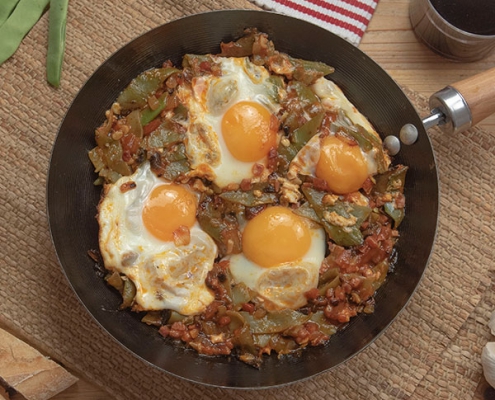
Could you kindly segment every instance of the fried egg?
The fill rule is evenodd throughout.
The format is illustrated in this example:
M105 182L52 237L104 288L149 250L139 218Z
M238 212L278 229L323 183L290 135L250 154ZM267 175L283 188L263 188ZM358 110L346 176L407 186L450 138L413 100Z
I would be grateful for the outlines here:
M291 162L288 173L289 178L295 178L299 174L319 178L325 181L331 191L337 194L347 194L357 191L361 188L368 177L377 173L378 169L376 159L379 148L375 145L368 151L363 150L356 141L336 134L336 130L332 128L330 132L313 136L298 153ZM378 134L370 123L352 104L345 96L339 87L331 81L321 77L311 88L320 99L325 109L334 113L342 113L346 116L348 124L359 125L376 138L376 142L381 145L381 140ZM383 157L387 167L391 160L380 150L378 157Z
M331 135L321 136L317 134L311 138L290 163L288 176L292 178L297 176L298 174L320 178L325 181L332 192L338 194L345 194L354 192L359 190L369 176L376 173L377 169L373 154L365 153L357 144L351 143L335 135Z
M135 304L137 309L146 310L155 310L170 309L185 315L192 315L202 312L214 299L213 293L206 287L205 280L208 272L212 269L217 250L216 244L200 227L196 219L198 197L189 187L172 183L159 178L151 171L149 163L144 163L133 175L121 178L114 184L107 186L98 210L98 222L100 226L99 244L104 264L107 269L125 274L136 286Z
M305 293L311 289L316 288L318 283L320 266L325 256L325 234L322 228L318 227L306 219L294 213L288 208L280 206L273 206L267 208L247 222L243 230L242 241L243 253L229 256L230 270L236 284L242 283L255 292L264 300L264 307L268 310L298 309L307 303Z
M232 58L214 57L215 61L221 66L222 76L216 76L209 74L193 78L191 85L179 87L178 96L188 109L189 116L185 142L186 150L194 176L205 177L213 181L220 187L224 187L231 183L239 183L254 176L253 168L256 163L266 166L269 150L277 147L280 138L279 131L279 122L276 115L280 108L277 99L277 88L270 80L270 74L264 67L255 65L247 58Z

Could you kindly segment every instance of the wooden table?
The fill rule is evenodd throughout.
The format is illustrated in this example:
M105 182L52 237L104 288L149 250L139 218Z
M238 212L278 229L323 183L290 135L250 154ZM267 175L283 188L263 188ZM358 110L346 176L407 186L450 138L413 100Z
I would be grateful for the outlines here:
M417 39L411 28L408 12L410 0L380 0L379 4L359 47L379 64L382 68L386 70L396 82L428 97L435 92L450 84L491 68L495 66L495 53L483 60L471 63L462 63L449 60L438 55ZM495 114L478 125L488 131L493 131L495 127Z
M382 67L387 71L396 82L428 97L433 93L449 84L465 78L495 66L495 54L481 61L473 63L460 63L448 60L437 55L431 51L423 44L418 41L411 29L408 13L409 0L381 0L359 47L370 56ZM54 398L58 400L108 399L109 395L101 389L96 387L92 383L82 380ZM495 114L479 124L488 131L495 131ZM15 395L13 400L21 400L21 395Z

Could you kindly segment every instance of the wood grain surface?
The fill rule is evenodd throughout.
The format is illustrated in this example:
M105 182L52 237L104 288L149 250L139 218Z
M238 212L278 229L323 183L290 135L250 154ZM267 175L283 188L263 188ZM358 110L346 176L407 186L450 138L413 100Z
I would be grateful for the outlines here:
M398 83L428 97L435 92L449 85L491 68L495 66L495 54L478 62L464 63L449 60L438 55L417 39L411 28L409 17L409 6L410 0L380 0L374 15L359 47L379 64ZM492 115L477 125L488 131L495 131L495 115Z
M379 64L398 83L428 97L436 91L450 84L467 78L475 74L489 69L495 66L495 53L483 60L472 63L460 63L443 58L433 52L426 46L418 41L411 29L408 12L409 8L409 0L380 0L379 4L359 47ZM103 390L82 379L72 386L52 399L59 400L93 400L108 399L111 397ZM488 131L495 132L495 114L480 122L479 126ZM22 400L22 395L14 394L11 399Z

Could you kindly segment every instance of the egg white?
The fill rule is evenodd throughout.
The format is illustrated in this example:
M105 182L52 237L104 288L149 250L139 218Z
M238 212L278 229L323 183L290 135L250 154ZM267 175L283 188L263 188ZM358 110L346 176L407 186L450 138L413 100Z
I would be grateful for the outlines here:
M230 270L236 284L242 283L257 293L264 302L264 307L269 311L288 309L298 309L306 304L307 300L304 294L311 289L316 288L318 284L320 266L325 256L326 241L324 229L310 223L311 241L310 247L302 259L267 268L259 265L250 260L242 253L229 256Z
M330 80L323 77L320 77L311 87L312 91L319 97L324 108L330 111L337 112L340 110L344 111L353 124L360 125L369 132L380 139L379 135L366 117L361 113L356 108L345 95L337 84Z
M106 269L122 273L132 280L136 287L135 303L141 310L153 310L172 309L184 315L192 315L202 312L214 299L214 295L206 286L205 281L207 274L212 268L217 252L216 244L199 226L197 221L190 230L190 244L178 246L171 242L162 241L149 233L142 221L142 209L148 197L154 188L159 185L168 184L168 182L155 176L149 167L149 163L144 163L133 175L121 178L116 183L106 187L103 199L99 204L98 221L100 226L99 241L100 250ZM121 188L124 183L136 183L136 188L122 192Z
M224 187L231 183L239 183L244 179L253 178L253 167L254 163L266 164L266 157L254 162L245 162L235 159L228 150L221 132L221 123L224 113L233 105L242 101L248 101L261 104L272 113L277 113L280 107L276 100L276 87L267 79L271 76L265 68L251 63L248 58L232 58L214 57L215 62L221 65L222 76L205 75L193 78L191 87L183 86L178 91L179 97L189 110L189 117L185 141L186 149L190 164L193 171L191 175L205 177L213 181L220 187Z

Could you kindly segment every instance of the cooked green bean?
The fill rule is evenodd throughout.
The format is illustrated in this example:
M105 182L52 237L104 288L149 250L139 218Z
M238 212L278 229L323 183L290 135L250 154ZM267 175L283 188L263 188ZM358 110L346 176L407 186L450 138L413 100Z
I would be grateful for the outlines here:
M346 135L354 139L358 144L361 149L367 152L373 149L373 145L371 141L367 137L364 133L364 128L360 129L355 126L346 126L340 125L334 122L331 126L332 131L341 132Z
M144 126L146 125L156 118L161 112L165 107L167 103L168 94L169 93L165 92L156 100L158 101L157 108L153 109L149 108L149 107L144 109L141 113L141 125Z
M227 191L220 194L220 197L225 200L243 205L248 207L252 207L265 204L270 204L274 203L277 199L276 195L272 193L264 193L258 190L258 194L253 190L244 192L239 190L237 191Z
M25 36L40 18L48 4L50 0L20 0L13 12L3 24L0 28L0 38L2 38L0 42L0 64L1 64L11 57L17 49Z
M175 130L170 121L166 120L159 124L161 125L142 140L143 147L148 149L155 148L164 148L183 141L183 135Z
M394 228L397 229L397 228L405 217L405 212L404 208L396 208L394 202L388 202L384 204L384 209L385 213L391 217L394 221Z
M129 278L125 277L123 279L124 282L122 294L123 301L121 305L120 304L120 309L124 309L132 306L136 293L136 288L134 284Z
M373 289L376 290L382 285L386 278L390 267L390 263L389 260L385 259L373 267L373 271L376 275L376 272L378 276L373 282Z
M280 142L277 152L278 152L278 162L280 171L286 171L288 168L290 163L297 154L304 146L318 131L324 116L324 113L317 114L311 119L291 132L288 137L289 141L289 145L287 146Z
M4 0L0 1L0 26L6 21L11 14L12 12L15 8L19 0Z
M320 62L297 59L290 57L289 56L289 60L294 67L293 78L306 84L309 85L315 82L319 78L326 75L330 74L334 72L334 68L324 63Z
M306 218L312 221L317 223L321 223L320 219L314 210L309 204L308 202L304 203L299 207L292 210L296 214Z
M230 57L245 57L249 56L253 54L253 45L255 41L254 35L248 35L250 36L245 36L236 41L234 41L227 43L221 43L221 56Z
M303 324L309 320L310 316L291 309L283 309L285 310L269 312L261 318L256 318L247 312L243 311L239 312L249 325L253 334L270 334L284 331L292 326Z
M64 57L66 32L67 12L69 0L50 0L49 21L49 34L46 66L47 78L48 83L55 87L59 87L60 83L62 66Z
M117 101L120 105L123 111L138 109L146 106L148 99L163 83L167 79L174 73L179 71L175 68L170 68L153 68L142 73L132 80L130 84L124 89L117 99Z
M162 315L161 311L149 311L140 321L149 325L153 325L159 327L162 325Z
M335 289L340 283L340 279L338 276L333 279L333 280L326 283L319 287L318 288L319 293L321 296L325 296L328 290L331 289Z
M244 283L241 282L232 286L231 291L232 297L232 301L235 306L239 308L241 307L243 303L247 303L253 299L257 294L247 287Z
M200 203L198 208L197 219L202 229L214 239L219 249L219 255L232 254L236 254L241 252L241 235L239 229L239 224L236 217L228 214L224 214L224 209L216 205L212 197L205 197ZM233 244L232 248L229 247L232 242Z
M362 244L363 236L360 230L360 226L369 215L372 210L367 206L361 206L356 204L343 201L339 199L332 205L324 205L323 197L325 193L309 187L302 187L301 190L311 206L320 219L320 222L329 236L336 244L348 247Z
M320 330L324 333L330 336L336 333L337 331L337 326L330 324L323 311L318 311L314 313L311 316L310 320L318 324Z
M108 275L105 279L108 284L116 289L121 293L122 293L124 286L124 282L121 277L119 273L115 270L114 272Z
M373 190L376 193L383 193L398 191L402 193L404 188L405 183L405 179L408 168L407 166L399 165L386 172L375 176L376 184Z
M289 135L290 141L297 151L301 150L308 141L317 133L319 129L325 113L318 113L311 119L303 125L295 130Z

